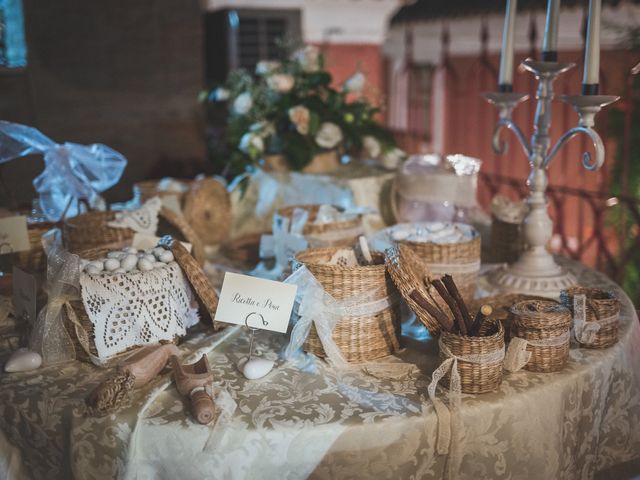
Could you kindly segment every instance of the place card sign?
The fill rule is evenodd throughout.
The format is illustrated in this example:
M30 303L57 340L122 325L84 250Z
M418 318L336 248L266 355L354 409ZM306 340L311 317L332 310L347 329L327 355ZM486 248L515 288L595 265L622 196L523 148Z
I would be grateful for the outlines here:
M14 266L12 278L13 280L13 303L16 318L20 320L25 319L29 325L33 325L36 321L37 307L37 281L35 276L25 272L19 268Z
M137 232L139 233L135 233L132 242L132 247L136 248L140 250L147 250L156 247L161 238L156 236L141 233ZM192 249L192 245L187 242L180 242L187 250L190 254Z
M254 328L286 333L290 317L296 297L297 286L280 282L228 272L225 275L215 317L215 321L248 326Z
M30 245L27 227L27 221L25 216L14 216L12 217L0 218L0 254L5 254L22 251L30 250Z

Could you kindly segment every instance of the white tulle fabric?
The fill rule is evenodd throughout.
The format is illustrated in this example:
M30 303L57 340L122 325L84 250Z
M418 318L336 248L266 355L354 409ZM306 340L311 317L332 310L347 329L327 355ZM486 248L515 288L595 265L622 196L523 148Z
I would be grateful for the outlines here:
M80 279L81 293L83 304L94 327L95 344L99 357L109 357L124 351L131 347L152 343L162 340L169 340L186 333L186 329L198 322L197 310L190 287L178 264L173 262L166 267L144 272L139 271L113 275L95 275L81 274Z

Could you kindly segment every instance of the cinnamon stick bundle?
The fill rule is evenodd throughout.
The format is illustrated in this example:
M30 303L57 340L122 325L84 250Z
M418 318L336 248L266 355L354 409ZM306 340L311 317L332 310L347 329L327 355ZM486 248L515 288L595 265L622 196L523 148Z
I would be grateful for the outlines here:
M436 307L429 302L420 292L414 289L410 292L409 297L413 300L424 310L428 313L436 320L443 330L450 332L452 332L454 325L451 319Z
M431 282L434 287L442 298L448 305L454 317L456 323L461 334L466 336L468 333L467 327L459 306L442 281L436 279Z
M471 316L463 299L451 275L445 274L441 279L448 291L455 301L459 308L465 323L468 332L470 331L473 323Z

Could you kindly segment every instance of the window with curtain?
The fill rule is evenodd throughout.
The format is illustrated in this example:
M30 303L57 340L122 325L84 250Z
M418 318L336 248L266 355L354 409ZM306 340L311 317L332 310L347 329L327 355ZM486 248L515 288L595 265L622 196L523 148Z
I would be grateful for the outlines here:
M22 4L22 0L0 0L0 67L9 68L18 68L25 67L27 63L27 53L24 28L24 22Z

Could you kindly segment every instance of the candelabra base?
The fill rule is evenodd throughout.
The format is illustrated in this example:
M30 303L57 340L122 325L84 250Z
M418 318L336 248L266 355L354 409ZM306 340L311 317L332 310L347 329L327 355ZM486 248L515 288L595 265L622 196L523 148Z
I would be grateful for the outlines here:
M557 265L549 255L546 265L539 264L540 257L536 260L533 255L529 255L525 253L522 258L515 263L501 267L491 272L488 277L489 282L500 290L505 292L520 293L553 298L557 298L562 290L577 284L577 278L564 267Z

